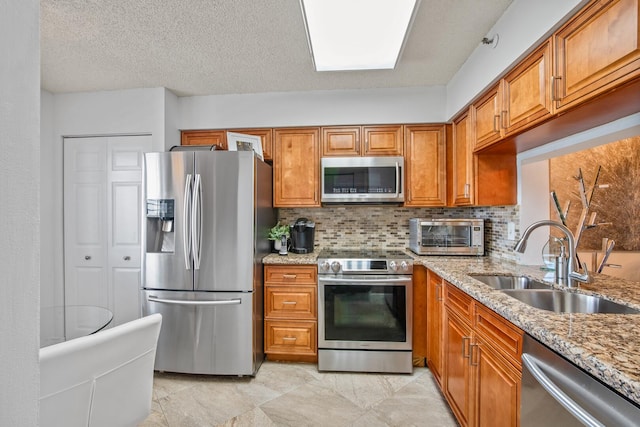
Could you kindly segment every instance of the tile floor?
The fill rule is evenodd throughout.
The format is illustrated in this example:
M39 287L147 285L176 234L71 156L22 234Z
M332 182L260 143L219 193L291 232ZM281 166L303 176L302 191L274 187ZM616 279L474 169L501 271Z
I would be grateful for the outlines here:
M151 414L140 427L253 426L449 426L458 426L428 369L415 367L412 375L397 375L317 372L317 365L309 364L264 362L255 378L245 377L222 377L156 373L154 381L154 398Z

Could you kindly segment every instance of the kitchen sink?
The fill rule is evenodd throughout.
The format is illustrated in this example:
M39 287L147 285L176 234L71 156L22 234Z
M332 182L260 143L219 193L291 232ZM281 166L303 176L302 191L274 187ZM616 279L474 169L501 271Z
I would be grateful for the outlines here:
M601 313L624 314L639 314L640 310L635 309L600 297L556 290L537 290L503 289L502 292L531 306L537 308L558 313Z
M471 274L470 276L477 280L490 286L495 289L504 290L530 290L551 289L551 285L524 276L506 275Z

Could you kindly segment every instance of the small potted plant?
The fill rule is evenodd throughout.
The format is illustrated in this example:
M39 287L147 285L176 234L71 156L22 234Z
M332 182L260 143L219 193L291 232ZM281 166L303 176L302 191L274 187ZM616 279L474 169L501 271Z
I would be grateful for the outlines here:
M290 233L289 226L285 224L278 223L272 227L269 231L268 239L274 241L274 250L279 251L281 247L282 237L285 236L288 240Z

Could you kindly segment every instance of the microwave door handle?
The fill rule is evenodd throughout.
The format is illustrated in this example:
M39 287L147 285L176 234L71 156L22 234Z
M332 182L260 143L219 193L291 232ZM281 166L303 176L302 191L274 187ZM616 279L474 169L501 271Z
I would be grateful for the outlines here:
M191 265L190 259L191 255L191 219L192 185L192 175L187 173L184 191L183 210L183 223L182 225L184 261L186 270L191 270Z
M397 162L395 162L396 177L395 178L396 185L395 192L395 196L396 200L399 196L400 188L400 176L399 163Z

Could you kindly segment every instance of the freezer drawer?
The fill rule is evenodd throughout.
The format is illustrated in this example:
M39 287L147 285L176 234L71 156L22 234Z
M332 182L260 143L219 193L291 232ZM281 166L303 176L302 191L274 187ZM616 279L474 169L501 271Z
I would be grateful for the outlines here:
M156 354L155 369L159 371L199 374L228 375L255 375L263 359L262 323L254 320L254 294L250 292L243 293L233 292L202 292L162 291L144 290L143 295L143 315L162 313L163 321Z

